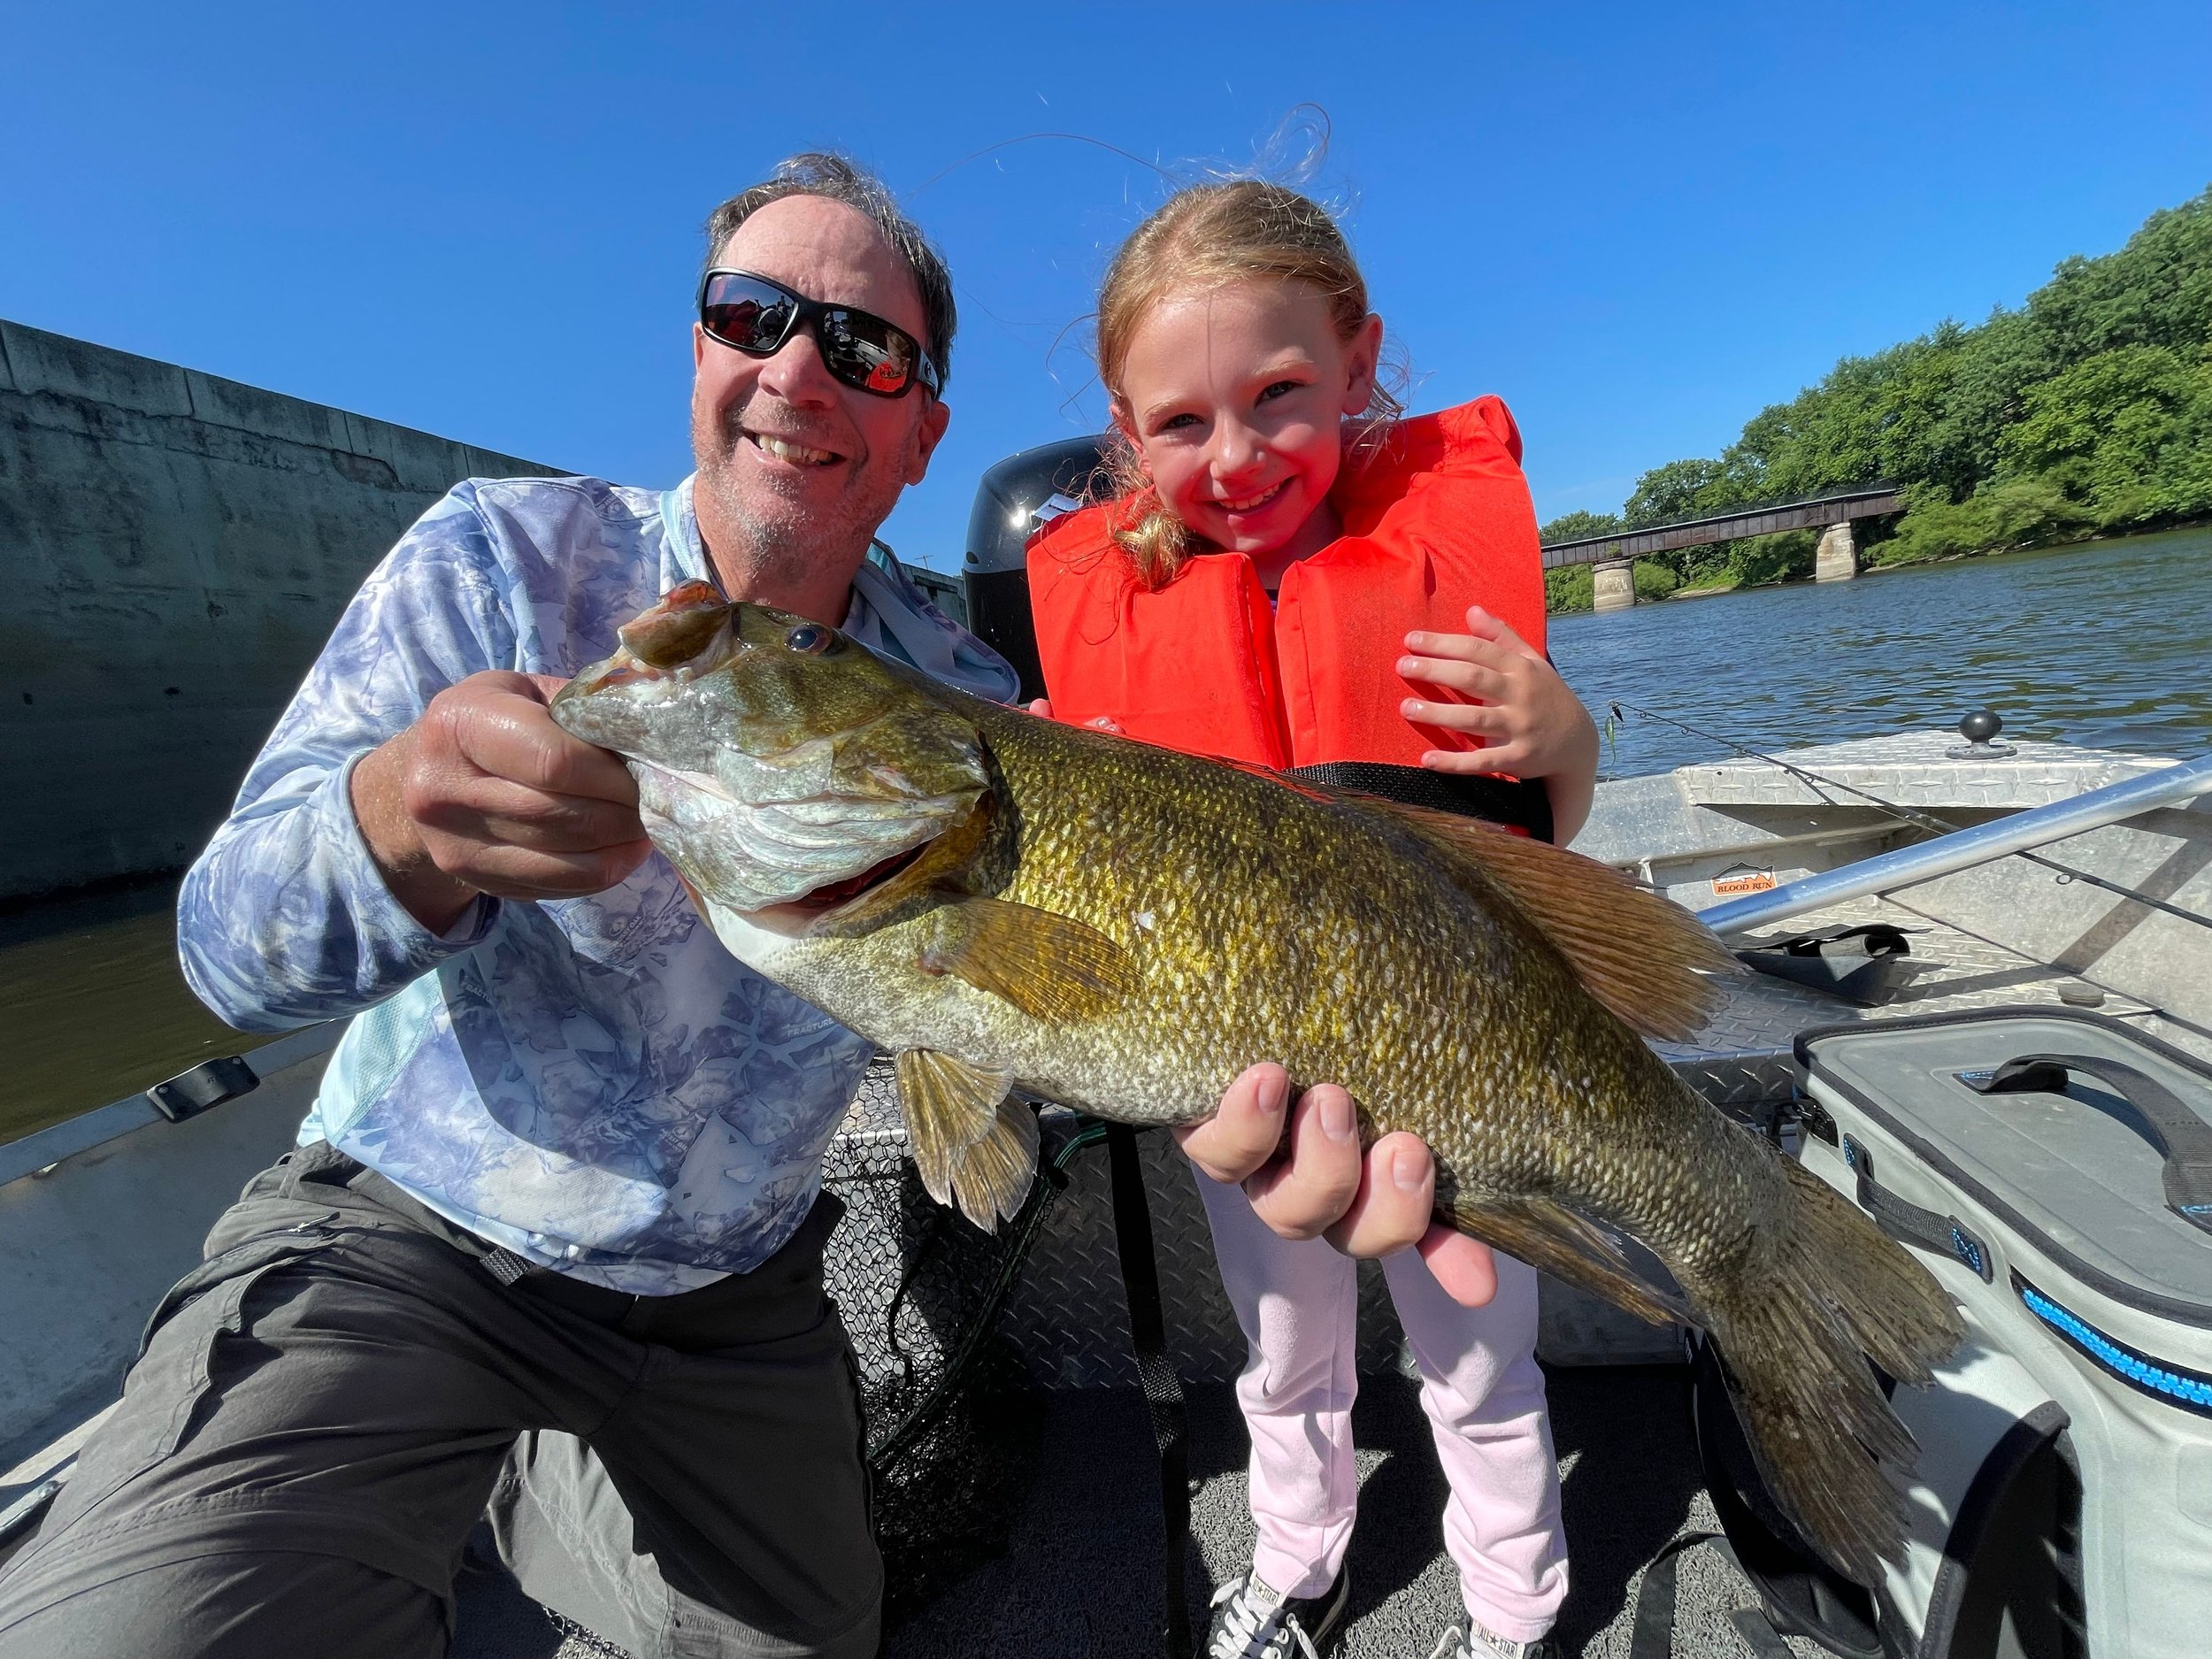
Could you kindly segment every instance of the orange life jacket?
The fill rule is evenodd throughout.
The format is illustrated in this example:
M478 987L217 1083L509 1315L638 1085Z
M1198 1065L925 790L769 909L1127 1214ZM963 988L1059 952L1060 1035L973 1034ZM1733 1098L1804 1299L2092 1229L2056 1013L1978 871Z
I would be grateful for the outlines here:
M1404 696L1460 701L1445 688L1402 680L1394 671L1409 629L1464 634L1467 608L1479 603L1540 652L1544 649L1545 606L1535 518L1520 463L1520 434L1503 402L1487 396L1463 406L1398 422L1388 443L1346 469L1330 495L1345 534L1284 572L1272 609L1248 557L1238 552L1194 555L1157 590L1148 590L1110 533L1124 503L1110 503L1057 518L1032 540L1026 557L1039 656L1056 718L1078 725L1104 715L1132 738L1280 770L1344 761L1417 765L1426 749L1481 748L1480 739L1410 723L1398 710Z

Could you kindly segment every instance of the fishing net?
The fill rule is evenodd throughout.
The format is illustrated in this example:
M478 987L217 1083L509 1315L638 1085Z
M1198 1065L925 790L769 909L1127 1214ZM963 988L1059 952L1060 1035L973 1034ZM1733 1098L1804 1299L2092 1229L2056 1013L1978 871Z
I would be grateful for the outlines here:
M999 1310L1064 1177L1049 1163L1018 1217L988 1235L926 1194L911 1162L890 1068L880 1061L869 1072L852 1110L826 1157L824 1186L847 1206L826 1253L826 1282L849 1331L857 1359L878 1535L887 1561L886 1628L893 1628L972 1567L1003 1550L1033 1466L1040 1410L1009 1344L995 1328Z

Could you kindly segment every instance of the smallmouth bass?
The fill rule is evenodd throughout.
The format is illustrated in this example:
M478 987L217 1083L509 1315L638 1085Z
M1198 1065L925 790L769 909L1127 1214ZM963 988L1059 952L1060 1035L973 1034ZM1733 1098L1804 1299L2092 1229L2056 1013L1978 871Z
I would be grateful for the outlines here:
M1248 1064L1279 1060L1297 1084L1340 1082L1357 1102L1363 1141L1409 1129L1435 1153L1440 1218L1648 1319L1681 1318L1710 1333L1730 1362L1738 1409L1769 1484L1809 1538L1845 1571L1870 1585L1903 1548L1903 1502L1887 1474L1909 1469L1915 1449L1866 1362L1919 1384L1961 1340L1962 1322L1934 1279L1849 1202L1701 1100L1642 1041L1693 1032L1733 959L1686 913L1594 862L1475 822L1310 787L987 703L875 657L832 628L687 584L622 629L622 649L555 696L554 718L630 762L647 826L732 953L894 1054L915 1159L929 1191L984 1226L1016 1210L1034 1176L1037 1125L1014 1089L1137 1125L1201 1120ZM1665 1264L1680 1293L1639 1278L1607 1228L1637 1239Z

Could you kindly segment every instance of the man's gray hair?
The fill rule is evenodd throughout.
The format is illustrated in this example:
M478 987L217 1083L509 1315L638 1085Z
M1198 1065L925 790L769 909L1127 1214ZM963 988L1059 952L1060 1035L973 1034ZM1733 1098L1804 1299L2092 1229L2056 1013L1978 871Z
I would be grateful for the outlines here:
M780 162L771 177L720 204L706 221L706 266L711 269L728 239L749 217L770 203L794 196L813 196L841 203L866 216L894 246L913 275L920 295L926 330L926 350L942 380L949 379L950 349L956 326L956 313L949 274L941 256L916 225L902 214L887 186L845 157L833 152L804 152Z

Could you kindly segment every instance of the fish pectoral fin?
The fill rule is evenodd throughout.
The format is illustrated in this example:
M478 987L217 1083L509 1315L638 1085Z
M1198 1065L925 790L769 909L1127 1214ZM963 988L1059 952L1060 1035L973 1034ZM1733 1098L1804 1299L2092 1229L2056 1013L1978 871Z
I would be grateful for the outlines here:
M1480 1200L1463 1194L1450 1205L1450 1216L1456 1227L1653 1324L1698 1323L1685 1302L1643 1280L1615 1241L1586 1217L1553 1201L1539 1197Z
M941 1051L914 1048L897 1053L895 1061L895 1078L914 1159L925 1187L938 1202L950 1206L955 1202L954 1181L967 1151L999 1129L998 1108L1011 1088L1011 1076L1004 1071L982 1069Z
M1746 969L1690 911L1594 859L1484 822L1437 810L1362 796L1358 804L1393 816L1414 830L1453 865L1473 868L1506 894L1560 951L1589 993L1641 1036L1685 1041L1709 1020L1724 993L1710 975L1740 976Z
M994 1232L998 1219L1012 1220L1026 1198L1035 1178L1040 1141L1039 1124L1034 1111L1024 1102L1010 1097L998 1104L995 1122L985 1135L958 1154L952 1175L953 1191L963 1215L986 1233Z
M951 973L981 990L997 995L1040 1023L1060 1025L1096 1017L1133 992L1136 985L1135 964L1130 953L1111 938L1084 923L1026 904L977 895L949 901L934 911L933 933L921 956L920 965L931 973Z

